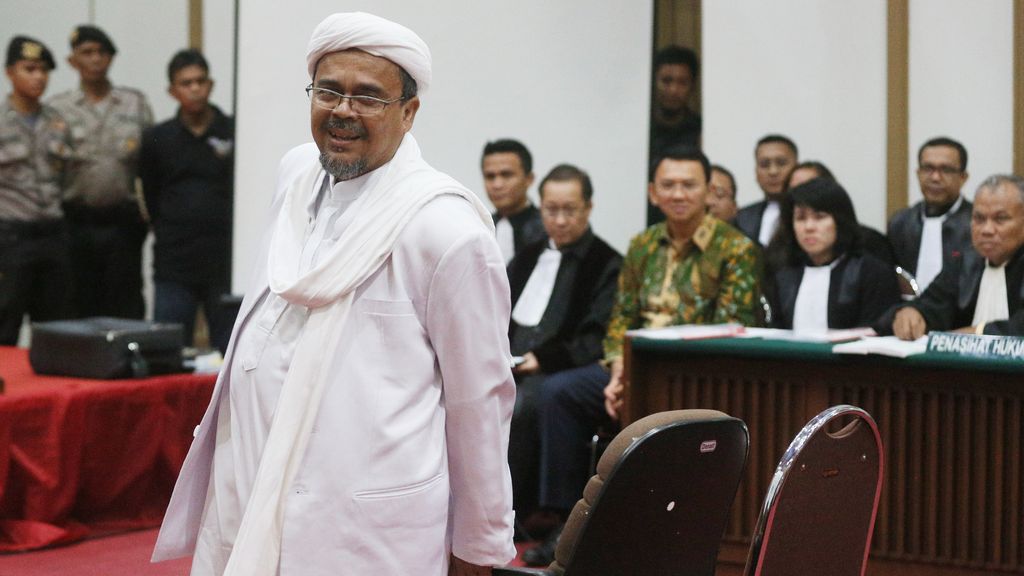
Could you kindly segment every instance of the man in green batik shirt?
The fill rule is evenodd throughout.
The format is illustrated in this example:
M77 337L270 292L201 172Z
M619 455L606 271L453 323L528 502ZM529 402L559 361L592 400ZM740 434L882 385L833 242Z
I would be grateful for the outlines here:
M588 441L599 426L617 419L624 385L622 355L626 330L688 324L738 323L755 326L760 292L761 258L759 249L744 234L704 211L710 175L709 160L697 148L670 148L655 164L648 191L650 201L664 213L667 221L651 226L633 239L619 275L617 296L604 346L604 362L558 373L547 378L541 388L541 506L564 516L580 497L587 479ZM555 537L550 538L525 559L531 564L543 564L553 552Z

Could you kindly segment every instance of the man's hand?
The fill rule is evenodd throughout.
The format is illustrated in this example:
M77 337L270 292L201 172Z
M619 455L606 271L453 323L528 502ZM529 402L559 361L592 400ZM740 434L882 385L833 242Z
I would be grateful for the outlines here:
M489 566L481 566L469 563L451 554L451 559L448 574L450 576L491 576L493 569Z
M925 334L927 329L926 322L924 318L918 310L909 306L901 309L897 312L893 322L893 331L894 335L903 340L916 340Z
M610 380L604 391L606 411L612 419L617 421L619 418L619 412L623 403L622 399L624 390L627 383L623 376L623 362L620 358L611 363L610 368Z
M539 363L535 355L531 352L527 352L523 356L524 361L517 366L513 367L512 372L517 375L528 375L533 374L539 371L540 367Z

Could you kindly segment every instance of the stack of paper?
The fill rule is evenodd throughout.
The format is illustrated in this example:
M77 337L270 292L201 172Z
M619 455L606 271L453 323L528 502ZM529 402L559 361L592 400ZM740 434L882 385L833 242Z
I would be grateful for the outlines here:
M927 335L913 341L905 341L893 336L869 338L837 345L832 348L833 353L854 354L877 354L901 358L905 358L909 356L924 353L927 346Z

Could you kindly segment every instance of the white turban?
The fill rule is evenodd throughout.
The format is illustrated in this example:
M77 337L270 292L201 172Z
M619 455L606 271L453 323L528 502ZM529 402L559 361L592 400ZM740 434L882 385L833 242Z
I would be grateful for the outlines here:
M350 49L358 49L389 60L402 68L416 81L418 92L425 92L431 81L432 58L428 46L415 32L399 24L377 16L360 12L333 14L324 19L313 31L307 50L307 63L309 75L313 78L319 60L327 54Z

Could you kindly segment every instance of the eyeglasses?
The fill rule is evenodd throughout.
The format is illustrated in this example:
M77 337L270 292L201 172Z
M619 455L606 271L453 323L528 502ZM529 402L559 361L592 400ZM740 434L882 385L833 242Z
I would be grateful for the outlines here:
M942 176L950 176L962 173L961 168L947 165L935 165L925 164L918 167L918 172L923 175L927 175L933 173L937 173Z
M404 100L404 96L389 100L385 100L371 96L359 95L347 95L328 89L309 85L305 89L307 95L313 104L320 108L333 111L343 100L347 99L352 112L361 116L371 116L381 113L389 104Z
M540 209L543 217L552 219L556 219L560 215L561 215L568 219L573 219L580 215L584 212L585 207L577 206L544 206L542 205Z

